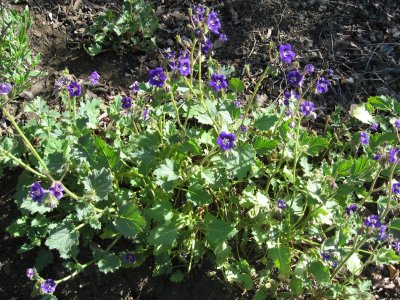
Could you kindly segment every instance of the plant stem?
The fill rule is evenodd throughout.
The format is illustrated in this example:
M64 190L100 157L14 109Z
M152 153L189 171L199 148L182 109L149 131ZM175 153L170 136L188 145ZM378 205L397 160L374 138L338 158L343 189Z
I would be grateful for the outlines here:
M18 164L24 168L28 171L32 172L34 174L39 177L46 178L46 175L40 173L35 170L28 165L23 162L18 158L14 156L14 155L7 151L2 148L0 148L0 152L9 157L13 160Z
M175 98L173 94L172 89L170 91L171 100L175 109L176 115L176 119L180 128L185 130L185 129L182 125L180 119L179 111L176 103Z

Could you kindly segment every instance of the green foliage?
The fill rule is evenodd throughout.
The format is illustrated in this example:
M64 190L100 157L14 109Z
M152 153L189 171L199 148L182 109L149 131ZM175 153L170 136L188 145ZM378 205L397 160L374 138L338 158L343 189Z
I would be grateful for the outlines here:
M86 33L91 38L91 44L85 49L92 57L108 49L118 50L125 49L131 51L135 49L146 51L154 47L156 42L155 34L158 28L158 21L155 15L151 4L143 0L124 0L121 11L122 12L118 13L111 11L107 11L98 17L88 29Z
M27 7L21 12L6 8L0 4L0 83L5 82L13 85L12 95L10 96L17 95L29 87L33 78L39 74L34 68L40 63L40 56L38 53L35 57L31 52L28 36L28 32L32 23L28 7Z

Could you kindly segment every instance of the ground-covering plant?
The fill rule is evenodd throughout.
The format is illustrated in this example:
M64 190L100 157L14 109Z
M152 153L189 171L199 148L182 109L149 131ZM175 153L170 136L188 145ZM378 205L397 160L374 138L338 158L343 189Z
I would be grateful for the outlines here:
M339 108L328 112L316 104L334 82L334 70L318 70L311 64L302 67L295 61L296 53L290 44L268 45L269 61L250 94L231 66L221 66L212 56L213 42L227 42L217 13L200 5L189 10L191 39L177 37L179 50L166 49L161 66L149 71L149 82L134 82L128 94L116 96L112 102L87 97L84 91L99 83L99 73L93 72L85 83L66 73L55 83L60 92L60 105L50 107L42 97L25 104L23 110L29 118L16 120L7 106L10 89L5 82L0 88L2 111L16 132L1 138L0 155L4 166L21 166L24 170L20 176L15 200L23 215L7 228L12 235L28 239L19 251L35 251L37 257L26 275L35 282L34 294L41 294L47 299L53 299L57 286L94 264L105 274L121 268L134 268L154 256L154 275L167 274L174 283L184 280L185 275L205 259L212 261L218 270L215 274L245 290L256 299L306 297L360 299L368 296L372 282L359 276L368 264L398 263L400 219L394 217L400 192L399 173L399 102L387 97L371 97L363 104L353 106L349 115ZM254 100L266 76L284 79L281 96L266 107L259 107ZM43 277L44 268L53 262L55 255L61 258L67 275L63 278Z
M90 46L84 49L92 56L94 56L107 49L130 51L135 50L147 51L155 46L156 39L155 34L158 27L158 20L150 3L144 0L124 0L121 11L118 14L110 10L99 16L89 28L86 33L90 38Z
M1 5L0 6L0 82L12 82L14 86L12 93L17 95L30 86L32 78L38 75L38 71L34 69L40 61L40 54L33 55L30 48L27 33L31 26L32 22L28 7L20 12L12 9L8 9Z

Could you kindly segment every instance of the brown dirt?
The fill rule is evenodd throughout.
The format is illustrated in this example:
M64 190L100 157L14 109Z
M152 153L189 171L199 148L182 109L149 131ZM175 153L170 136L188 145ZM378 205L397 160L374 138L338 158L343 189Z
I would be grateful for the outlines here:
M400 99L400 7L397 0L387 1L359 0L347 1L285 0L223 0L217 1L201 1L221 12L223 27L229 39L228 43L216 51L217 58L225 65L234 64L238 76L243 77L249 88L254 83L244 72L244 65L249 63L253 77L259 75L265 64L268 43L273 39L277 44L289 42L295 47L301 66L311 62L319 69L332 68L339 79L327 95L319 100L326 107L339 103L346 108L352 103L364 100L368 95L385 94ZM148 53L130 52L119 54L110 51L93 58L87 55L82 47L83 31L103 9L117 9L122 1L84 1L76 10L72 5L78 1L57 0L51 1L31 0L24 3L30 6L34 19L34 25L31 31L32 48L43 56L41 67L44 76L32 87L32 93L52 97L54 80L63 69L68 68L77 78L84 79L95 69L102 75L105 97L126 91L134 80L147 80L147 69L158 64L159 55L157 50ZM152 262L139 268L122 270L110 275L101 274L93 267L58 288L56 294L62 299L230 299L249 298L249 296L240 297L237 290L227 291L223 283L215 278L211 279L205 275L210 266L206 265L193 271L184 283L174 285L165 277L151 277ZM16 173L12 171L8 177L1 180L3 212L0 216L1 238L0 267L0 299L28 299L32 285L25 276L25 269L31 266L35 257L34 253L17 254L17 250L24 241L10 237L4 230L20 214L11 199L13 191L7 188L15 186ZM153 1L159 13L161 26L158 45L160 49L169 46L177 32L183 32L184 23L171 14L175 11L185 12L189 1L179 0ZM271 101L275 100L280 81L266 80L261 90ZM395 297L395 293L400 294L397 282L394 288L373 287L381 297ZM61 265L56 263L45 272L54 273ZM386 275L377 268L372 274Z

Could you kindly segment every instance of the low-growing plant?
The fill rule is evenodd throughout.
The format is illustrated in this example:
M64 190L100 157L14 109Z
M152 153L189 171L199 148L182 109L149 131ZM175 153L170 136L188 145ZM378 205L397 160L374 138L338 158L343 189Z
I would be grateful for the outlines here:
M89 28L86 33L91 38L90 46L85 48L89 55L94 56L107 49L120 50L135 50L146 51L154 47L156 42L155 34L158 27L158 21L151 4L144 0L124 0L121 12L118 14L110 10L99 16Z
M38 54L34 56L30 48L29 41L27 33L31 26L32 22L28 7L27 7L21 12L12 9L8 9L1 5L0 6L0 82L8 81L14 85L13 94L18 94L30 86L32 78L38 75L40 73L34 68L40 63L40 55Z
M212 58L213 39L226 42L217 13L198 5L189 11L192 40L177 38L181 51L165 50L163 64L149 71L148 83L133 83L129 94L116 96L112 102L85 97L85 90L100 81L97 73L91 74L89 83L77 82L69 73L57 80L56 87L60 90L61 106L49 107L44 99L38 98L24 106L24 112L29 118L17 121L7 109L7 91L2 92L2 112L13 126L16 134L2 137L0 151L3 164L12 167L18 165L24 169L19 178L15 200L23 215L7 228L12 235L28 239L19 251L34 251L38 256L26 275L35 282L34 293L51 298L59 285L95 264L101 272L108 273L118 269L139 267L148 257L154 257L154 275L167 274L173 282L182 281L188 273L205 259L212 261L218 270L217 274L252 295L254 299L312 297L359 299L369 297L371 281L360 276L366 265L398 263L400 219L394 218L400 186L396 179L400 172L399 120L400 106L393 98L371 96L366 103L354 106L349 115L339 108L329 110L319 107L313 101L324 96L334 82L334 71L321 71L308 64L303 71L294 60L296 55L290 44L276 46L272 41L267 50L270 59L249 96L245 85L231 66L222 66ZM277 99L265 107L256 106L255 99L266 76L283 78L285 88ZM43 278L44 268L53 262L55 254L64 261L63 266L69 274L62 278ZM88 248L93 257L84 262Z

